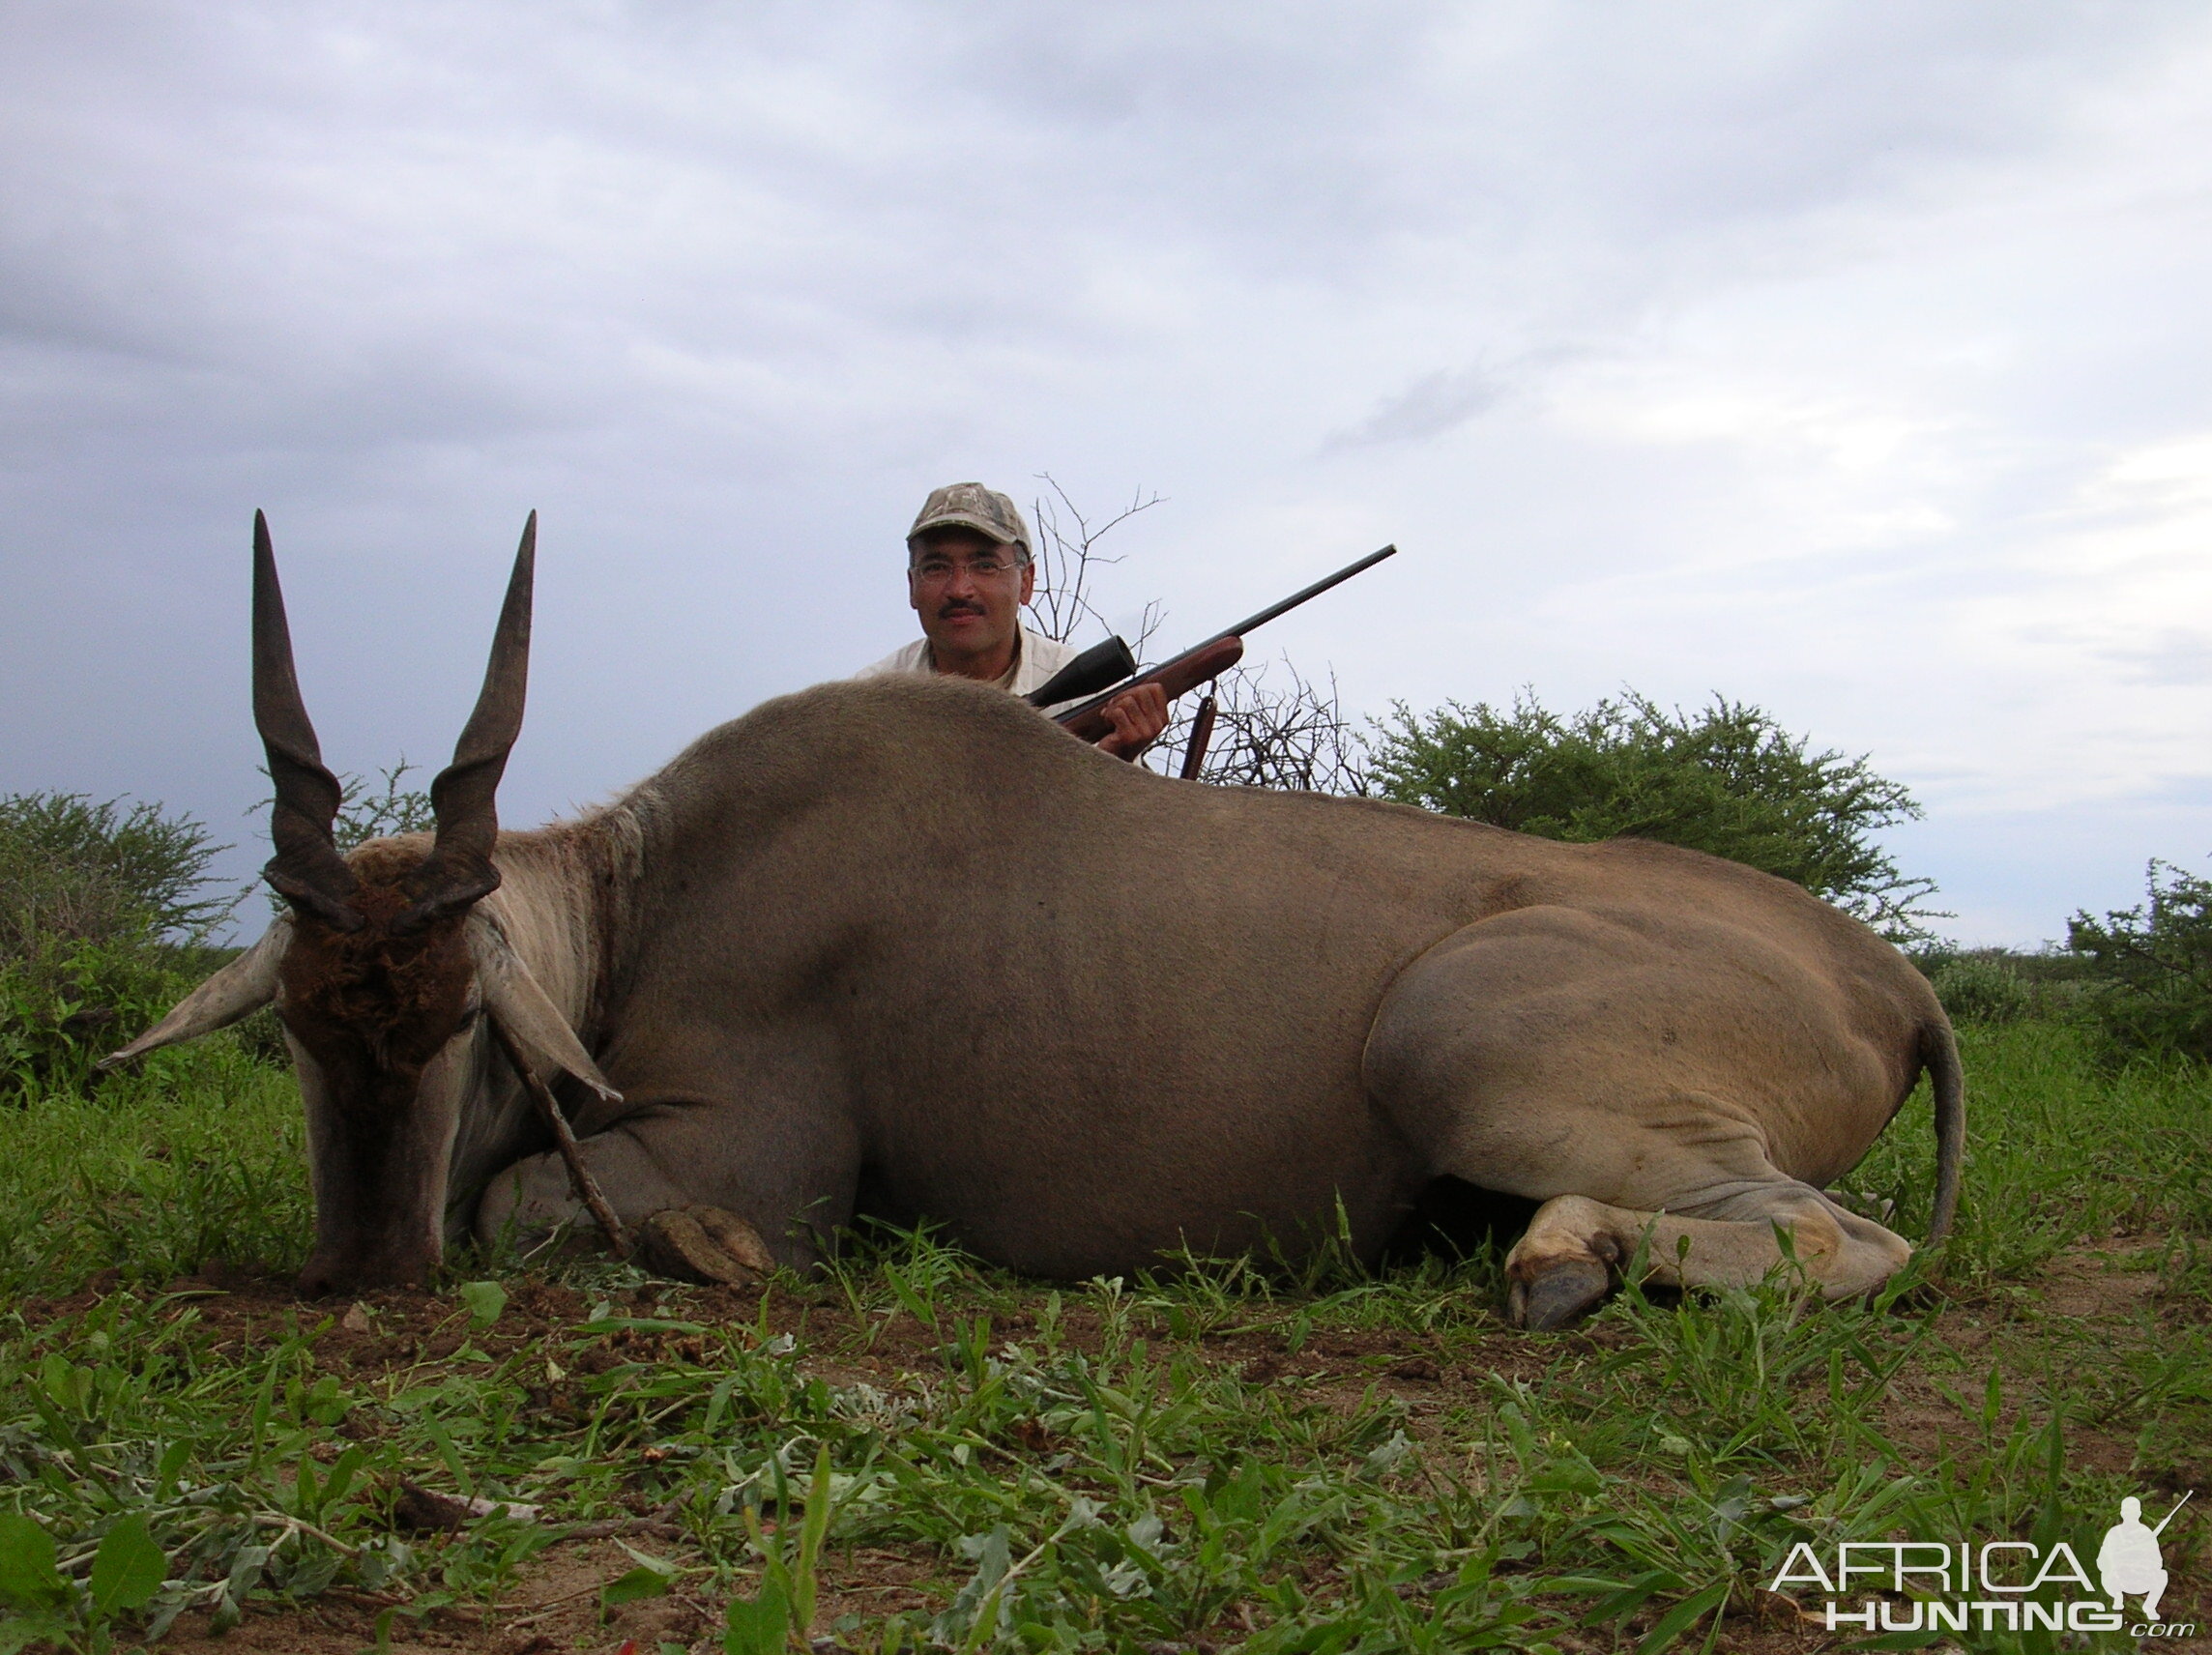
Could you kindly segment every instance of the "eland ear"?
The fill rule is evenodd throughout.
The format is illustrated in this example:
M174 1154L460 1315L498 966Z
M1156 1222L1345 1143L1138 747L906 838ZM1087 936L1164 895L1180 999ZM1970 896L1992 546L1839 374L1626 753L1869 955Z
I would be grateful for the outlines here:
M154 1050L195 1038L237 1022L274 1001L280 965L292 939L292 918L286 915L278 916L251 948L205 980L152 1030L97 1064L102 1071L114 1069Z
M484 1010L537 1069L546 1073L566 1071L609 1102L621 1102L621 1097L602 1075L570 1028L496 925L480 913L470 915L464 932L476 970Z

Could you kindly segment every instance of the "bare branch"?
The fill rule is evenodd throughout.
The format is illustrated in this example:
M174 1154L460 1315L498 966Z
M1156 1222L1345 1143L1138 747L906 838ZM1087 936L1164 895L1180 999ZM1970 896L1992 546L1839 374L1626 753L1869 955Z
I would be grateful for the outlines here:
M1196 779L1209 782L1364 796L1369 792L1363 741L1342 711L1333 673L1325 688L1305 680L1286 657L1272 682L1269 666L1239 666L1217 681L1216 729ZM1087 620L1107 625L1093 599L1093 579L1099 568L1123 561L1098 549L1104 535L1163 501L1136 490L1124 509L1094 524L1049 473L1041 473L1046 491L1033 501L1039 580L1030 612L1039 632L1065 643ZM1178 774L1188 744L1197 702L1179 710L1144 762L1164 773ZM1141 660L1162 623L1165 610L1156 600L1145 605L1130 646Z
M1094 526L1049 473L1037 474L1052 494L1035 496L1032 506L1039 544L1032 548L1037 564L1037 588L1030 607L1033 624L1041 634L1067 643L1088 618L1105 627L1106 622L1092 600L1091 578L1096 567L1121 563L1121 558L1102 555L1097 546L1104 536L1128 519L1162 503L1162 497L1135 492L1128 508ZM1162 616L1157 603L1147 605L1139 637L1130 642L1141 656L1145 642L1157 630Z
M1286 656L1277 663L1238 666L1218 680L1215 728L1197 779L1207 782L1364 797L1371 793L1362 739L1343 711L1333 671L1325 688L1305 679ZM1179 711L1145 761L1163 773L1179 774L1195 715L1196 704ZM1269 682L1269 674L1278 663L1289 682Z

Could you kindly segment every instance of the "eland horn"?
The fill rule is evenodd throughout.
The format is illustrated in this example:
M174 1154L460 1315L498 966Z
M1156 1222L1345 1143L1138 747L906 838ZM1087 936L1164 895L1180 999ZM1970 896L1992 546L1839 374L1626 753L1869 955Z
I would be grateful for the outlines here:
M324 763L297 681L285 610L265 515L255 511L252 620L252 706L275 791L271 832L276 855L265 865L264 878L297 911L344 933L358 930L365 922L352 901L359 884L335 846L333 825L343 798L341 784Z
M509 752L520 731L526 697L533 592L537 512L531 511L524 527L478 702L458 740L451 763L433 781L430 791L435 822L434 849L407 881L413 903L395 928L415 931L473 904L498 887L501 878L491 859L498 836L496 794Z

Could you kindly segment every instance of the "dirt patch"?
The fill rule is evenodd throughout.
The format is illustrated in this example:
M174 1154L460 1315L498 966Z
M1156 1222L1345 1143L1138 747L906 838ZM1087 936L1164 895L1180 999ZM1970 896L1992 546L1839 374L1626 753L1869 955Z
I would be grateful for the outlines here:
M227 1634L210 1635L203 1615L186 1615L160 1647L189 1655L233 1655L237 1650L269 1651L274 1655L357 1655L375 1644L381 1619L393 1655L422 1651L465 1651L486 1655L547 1655L605 1651L612 1655L633 1640L643 1655L663 1640L689 1645L719 1624L718 1609L683 1591L624 1606L602 1616L597 1592L635 1566L626 1553L610 1542L555 1549L531 1561L498 1605L435 1611L418 1619L353 1593L334 1592L307 1610L250 1613Z
M2157 1272L2130 1266L2130 1261L2139 1253L2138 1244L2116 1247L2084 1247L2070 1250L2052 1259L2042 1276L2043 1309L2051 1314L2096 1321L2133 1321L2155 1308L2163 1284Z
M652 1655L664 1641L703 1650L718 1648L724 1597L685 1589L682 1582L667 1595L600 1611L598 1591L635 1567L632 1559L611 1541L556 1548L532 1560L497 1605L435 1611L420 1619L391 1611L385 1629L393 1655L460 1651L477 1655L613 1655L634 1643L636 1655ZM274 1655L356 1655L375 1645L378 1624L392 1607L336 1590L307 1609L251 1612L227 1634L210 1634L205 1615L185 1615L159 1647L186 1655L235 1655L239 1651L267 1651ZM936 1611L953 1589L937 1558L922 1552L865 1547L831 1551L823 1559L816 1625L824 1630L848 1613L873 1618L902 1611ZM686 1548L658 1548L680 1562L692 1560Z

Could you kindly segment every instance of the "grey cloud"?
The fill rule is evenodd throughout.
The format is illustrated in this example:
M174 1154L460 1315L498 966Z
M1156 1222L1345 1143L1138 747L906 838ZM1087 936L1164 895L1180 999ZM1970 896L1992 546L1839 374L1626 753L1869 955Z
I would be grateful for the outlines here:
M1324 454L1365 447L1425 441L1460 426L1495 406L1505 394L1505 388L1496 377L1479 367L1463 370L1440 370L1417 379L1405 390L1383 399L1367 418L1327 437L1321 448Z
M11 8L0 89L0 699L36 710L0 727L0 786L147 792L234 822L255 781L239 691L244 524L267 505L294 585L304 669L328 745L350 769L440 750L480 670L481 629L522 510L544 508L544 624L511 818L603 791L752 700L882 654L909 624L885 559L926 485L975 475L1011 486L1047 468L1101 500L1153 484L1179 503L1148 527L1163 581L1217 573L1220 523L1296 512L1315 433L1396 386L1328 442L1332 510L1435 524L1440 543L1470 514L1458 476L1418 470L1428 439L1537 444L1483 416L1566 339L1615 342L1803 247L1795 228L1825 210L1941 190L1950 168L2063 146L2081 111L2194 28L2190 9L1497 6L1271 7L633 3L30 0ZM1515 498L1562 570L1681 512L1672 455L1605 492L1576 486L1597 461L1561 439L1494 453L1485 513ZM1258 555L1221 573L1237 603L1281 584ZM1183 615L1231 592L1164 594Z
M2212 635L2169 626L2144 639L2140 644L2102 651L2103 657L2119 665L2126 677L2134 682L2154 686L2186 686L2212 683Z

